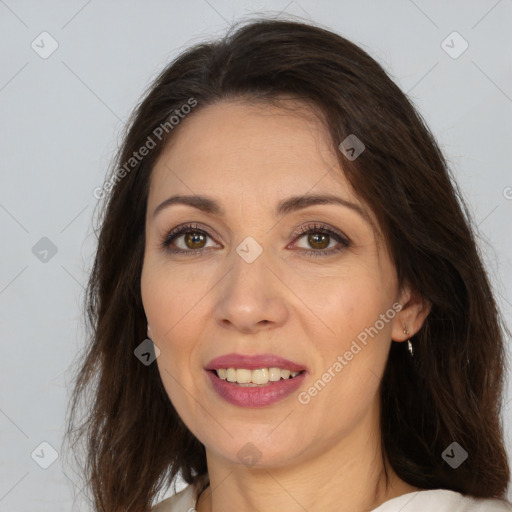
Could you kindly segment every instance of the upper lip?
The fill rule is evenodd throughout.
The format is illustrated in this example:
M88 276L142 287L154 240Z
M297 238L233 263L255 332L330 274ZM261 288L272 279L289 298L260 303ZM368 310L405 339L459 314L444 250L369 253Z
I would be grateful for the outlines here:
M214 370L230 368L246 369L251 370L275 367L283 369L287 369L298 372L306 370L306 367L289 360L273 354L247 355L232 353L220 356L213 359L205 366L205 370Z

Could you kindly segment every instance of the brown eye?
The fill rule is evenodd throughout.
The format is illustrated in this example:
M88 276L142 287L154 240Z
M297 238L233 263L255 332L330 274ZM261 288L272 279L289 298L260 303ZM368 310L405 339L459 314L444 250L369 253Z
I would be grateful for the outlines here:
M203 233L197 232L190 232L184 235L184 242L188 249L199 249L203 248L203 247L206 242L206 237Z
M204 251L207 247L208 240L212 238L204 231L192 225L185 225L171 230L164 238L161 243L162 248L172 253L187 254L185 253L193 254Z
M308 242L313 248L320 249L326 249L329 245L330 240L330 236L326 234L320 233L316 233L314 234L309 234L307 240L308 238Z
M340 233L324 225L315 223L304 227L294 234L303 245L301 247L297 241L295 245L300 249L308 256L327 256L335 254L351 245L347 237Z

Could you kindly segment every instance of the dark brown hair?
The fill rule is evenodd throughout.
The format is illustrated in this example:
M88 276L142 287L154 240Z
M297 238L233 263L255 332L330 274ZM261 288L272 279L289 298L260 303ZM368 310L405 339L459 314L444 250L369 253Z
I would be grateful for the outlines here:
M182 423L164 390L156 363L145 367L134 355L134 349L145 339L147 326L141 299L140 280L145 241L145 219L152 166L175 131L186 125L187 118L164 131L160 141L154 133L191 100L198 102L188 116L215 102L236 99L273 102L282 97L298 98L314 108L327 127L344 172L357 194L374 211L397 270L400 284L408 283L433 305L421 330L414 337L414 358L408 357L406 343L392 343L388 362L381 384L381 429L383 454L401 479L423 489L445 488L477 497L504 497L509 477L500 416L505 365L502 322L476 245L473 224L436 142L414 107L373 58L349 41L325 29L296 21L260 19L234 27L223 39L190 47L161 72L133 113L113 166L101 216L97 251L87 288L86 309L90 338L79 363L79 372L73 394L67 433L75 446L80 439L85 443L86 459L83 470L98 512L144 512L150 509L153 498L181 473L187 483L208 479L204 447ZM364 143L365 151L352 162L336 148L351 133ZM441 454L454 441L468 452L468 459L455 470L446 463ZM156 144L145 157L125 167L134 153L147 143L149 136ZM89 390L91 399L80 424L77 418L79 406Z

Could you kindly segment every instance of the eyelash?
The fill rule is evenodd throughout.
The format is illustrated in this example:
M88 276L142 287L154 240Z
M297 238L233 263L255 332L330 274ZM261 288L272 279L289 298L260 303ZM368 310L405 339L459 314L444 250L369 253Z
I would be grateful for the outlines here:
M300 249L308 256L312 257L333 255L350 246L350 242L347 237L336 231L334 231L326 226L314 223L302 227L293 234L294 240L308 234L324 234L329 236L341 244L335 248L315 250L316 249ZM172 254L180 254L193 255L206 251L203 249L196 249L184 250L170 247L171 243L181 235L192 232L202 234L211 238L207 232L201 229L196 225L189 224L175 228L165 235L161 243L161 248Z

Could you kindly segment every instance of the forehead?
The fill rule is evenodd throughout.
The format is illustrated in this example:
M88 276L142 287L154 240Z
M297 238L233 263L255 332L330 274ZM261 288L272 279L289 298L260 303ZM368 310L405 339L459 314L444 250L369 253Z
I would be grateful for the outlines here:
M154 166L151 182L152 195L158 195L170 190L187 194L206 192L222 196L228 188L231 192L235 188L249 195L279 197L283 195L342 191L346 199L355 199L355 194L344 176L328 132L321 121L309 106L294 99L280 105L239 101L226 101L207 106L195 112L183 121Z

